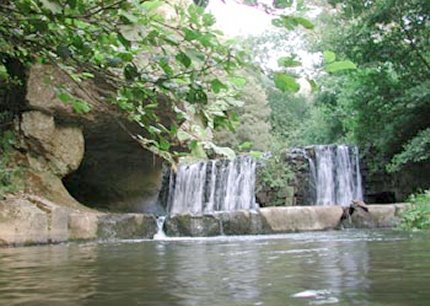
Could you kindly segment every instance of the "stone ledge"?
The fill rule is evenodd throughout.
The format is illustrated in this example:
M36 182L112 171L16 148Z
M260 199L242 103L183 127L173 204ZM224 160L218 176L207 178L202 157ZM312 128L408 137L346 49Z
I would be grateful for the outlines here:
M26 195L19 197L10 197L6 200L0 201L0 246L18 246L53 243L81 240L110 239L123 239L152 238L157 230L157 226L155 217L151 215L139 214L108 214L89 211L80 211L61 206L40 197Z
M61 206L40 197L23 195L0 200L0 246L16 246L102 239L124 239L153 238L157 231L157 224L155 216L151 215L134 213L122 214L113 214L94 211L82 211ZM408 204L368 205L369 212L362 210L357 210L347 219L341 220L344 208L337 206L268 207L253 211L218 212L211 215L198 216L188 215L175 215L167 218L164 227L166 235L176 237L202 237L222 235L241 235L274 234L307 231L319 231L339 228L342 225L346 227L365 228L393 227L399 224L401 214L406 210Z

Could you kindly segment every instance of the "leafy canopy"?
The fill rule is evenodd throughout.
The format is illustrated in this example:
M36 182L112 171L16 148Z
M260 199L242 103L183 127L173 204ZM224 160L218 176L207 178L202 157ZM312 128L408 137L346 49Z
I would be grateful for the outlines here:
M113 93L108 100L126 113L129 119L139 124L145 132L135 138L146 148L172 162L179 153L174 150L174 145L188 146L191 151L198 146L202 137L192 132L194 118L198 117L204 129L229 125L231 115L229 98L235 97L237 86L235 71L237 67L244 65L245 54L236 48L229 42L221 39L222 34L213 28L215 17L193 4L189 6L179 5L173 6L159 0L13 0L0 2L0 61L7 68L9 59L16 59L26 65L38 62L54 65L68 75L71 81L78 84L84 80L100 78L109 85ZM58 98L73 107L76 112L85 113L91 110L91 102L74 96L64 86L58 90ZM162 123L158 116L160 95L169 99L169 111L175 112L176 122L187 122L186 129L174 123L169 125ZM222 108L211 107L211 95L223 101ZM6 69L0 65L0 70L4 77ZM181 140L177 135L182 128Z

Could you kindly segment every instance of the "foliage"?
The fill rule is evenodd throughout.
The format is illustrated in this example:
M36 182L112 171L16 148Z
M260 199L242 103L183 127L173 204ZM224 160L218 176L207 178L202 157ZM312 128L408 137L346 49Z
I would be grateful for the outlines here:
M116 105L143 128L145 132L135 138L146 148L173 162L176 153L172 144L188 145L190 150L202 139L191 131L193 124L187 124L180 142L178 138L179 125L165 126L157 116L158 98L163 95L169 99L171 110L176 113L177 121L191 122L194 116L199 117L205 128L213 129L228 125L231 117L230 98L235 96L237 87L232 79L238 79L234 69L244 64L244 53L228 42L221 41L221 33L214 29L215 18L196 5L185 6L181 5L171 6L160 0L15 0L0 2L0 60L7 69L10 59L16 59L27 65L37 62L50 63L68 75L71 81L78 84L84 80L102 78L114 92L109 101ZM59 99L72 105L77 112L84 113L91 110L91 102L73 96L64 85L58 92ZM216 108L208 98L213 94L218 101L223 101L223 108Z
M15 141L13 133L10 131L1 132L0 137L0 200L7 193L12 193L17 191L22 188L22 176L21 169L16 166L11 166L10 157L10 152L11 148Z
M419 229L430 229L430 189L424 192L419 194L411 195L408 201L411 203L407 210L403 213L401 221L401 228L410 230Z
M269 118L271 113L269 105L267 103L267 97L265 91L256 75L252 75L252 72L247 72L247 83L240 92L238 98L242 103L236 110L239 116L238 121L235 126L234 131L224 130L216 132L215 136L215 140L217 144L230 147L241 152L247 152L251 150L266 151L269 149L271 141L270 125Z
M310 129L314 134L321 135L327 125L331 126L328 138L332 141L346 141L358 144L365 151L373 153L369 156L374 165L372 169L383 171L391 159L389 170L394 171L410 163L425 162L429 160L427 131L429 127L430 99L429 81L430 65L430 34L428 30L430 19L430 6L427 0L404 1L396 0L370 1L334 0L330 3L337 5L335 15L330 13L322 16L326 25L319 28L322 38L318 48L333 50L337 55L350 59L361 68L348 74L322 76L321 92L317 97L315 105L319 110L317 117L323 121ZM332 53L324 53L325 60L334 60Z
M410 162L419 162L425 160L430 159L430 127L428 129L421 131L405 145L403 151L393 157L392 162L388 166L388 171L393 172L398 171L402 166Z
M286 195L292 181L294 174L288 165L284 162L285 148L282 143L273 143L271 152L268 157L263 157L261 161L261 165L258 169L257 174L256 192L257 194L261 191L270 191L271 199L270 206L282 206L286 205Z

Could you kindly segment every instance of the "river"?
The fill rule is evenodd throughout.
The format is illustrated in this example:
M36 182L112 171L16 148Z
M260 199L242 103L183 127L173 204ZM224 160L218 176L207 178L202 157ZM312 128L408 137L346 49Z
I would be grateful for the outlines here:
M222 237L201 239L176 239L157 241L132 241L81 243L0 249L0 305L7 305L239 305L428 305L430 301L430 238L428 233L411 233L389 230L367 231L350 230L344 231L305 233L269 236Z

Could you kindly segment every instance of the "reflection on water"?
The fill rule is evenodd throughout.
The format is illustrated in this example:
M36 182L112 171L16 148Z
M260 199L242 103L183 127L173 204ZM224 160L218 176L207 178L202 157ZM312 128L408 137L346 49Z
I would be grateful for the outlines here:
M0 305L323 305L425 305L430 299L430 237L420 233L411 234L389 231L343 231L336 232L296 234L272 236L230 237L203 239L177 239L165 241L131 241L116 243L100 243L76 244L8 249L0 249Z

